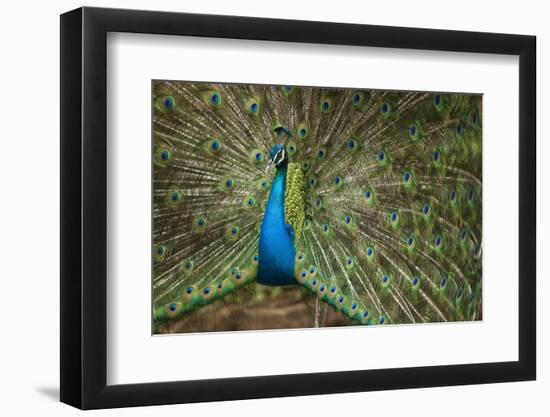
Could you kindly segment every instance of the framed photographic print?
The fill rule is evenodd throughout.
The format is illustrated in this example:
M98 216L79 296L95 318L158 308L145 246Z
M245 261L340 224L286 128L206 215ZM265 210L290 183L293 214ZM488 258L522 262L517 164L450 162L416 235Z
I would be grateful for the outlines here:
M535 38L527 36L126 10L82 8L61 16L61 160L62 166L61 401L84 409L527 380L535 377Z

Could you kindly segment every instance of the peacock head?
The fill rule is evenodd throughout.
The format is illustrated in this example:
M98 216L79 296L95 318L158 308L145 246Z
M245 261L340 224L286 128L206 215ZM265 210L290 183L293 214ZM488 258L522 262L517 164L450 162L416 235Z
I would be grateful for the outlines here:
M269 155L269 159L268 164L266 168L266 173L274 166L278 168L285 166L288 162L288 157L284 144L278 144L273 146L270 150Z

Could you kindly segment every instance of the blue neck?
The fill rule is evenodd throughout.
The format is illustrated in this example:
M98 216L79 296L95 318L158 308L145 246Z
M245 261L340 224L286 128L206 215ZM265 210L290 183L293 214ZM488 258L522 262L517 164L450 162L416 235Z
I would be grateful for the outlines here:
M295 251L294 244L290 231L285 222L284 204L287 167L285 166L278 169L272 185L260 232L259 253L259 268L258 281L262 284L276 286L297 284L294 274Z

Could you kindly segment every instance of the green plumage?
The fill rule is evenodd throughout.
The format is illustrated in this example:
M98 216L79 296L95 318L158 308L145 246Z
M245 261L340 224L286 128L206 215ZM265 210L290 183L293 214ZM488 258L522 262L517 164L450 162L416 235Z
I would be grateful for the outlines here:
M295 243L298 243L302 235L303 223L305 219L305 187L303 173L299 165L295 163L291 163L288 167L286 182L285 202L285 222L292 227L295 235Z
M292 227L296 252L295 278L304 289L304 301L310 304L313 325L323 326L323 309L334 309L358 324L411 323L481 319L482 177L482 96L473 95L199 83L159 81L153 84L153 306L155 324L182 317L213 302L222 304L245 287L261 292L257 284L259 232L274 174L265 172L270 148L277 143L284 144L289 160L286 179L285 222Z

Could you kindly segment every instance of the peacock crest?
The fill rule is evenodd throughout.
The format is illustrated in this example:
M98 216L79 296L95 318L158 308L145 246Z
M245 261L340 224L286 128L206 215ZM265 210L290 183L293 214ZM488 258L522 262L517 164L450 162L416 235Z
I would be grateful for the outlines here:
M156 331L161 331L163 323L186 320L204 311L211 318L233 305L250 306L268 297L275 300L283 291L297 291L312 327L330 325L327 314L342 316L346 324L378 324L481 320L482 185L482 103L480 95L258 85L217 84L171 81L153 81L153 315Z

